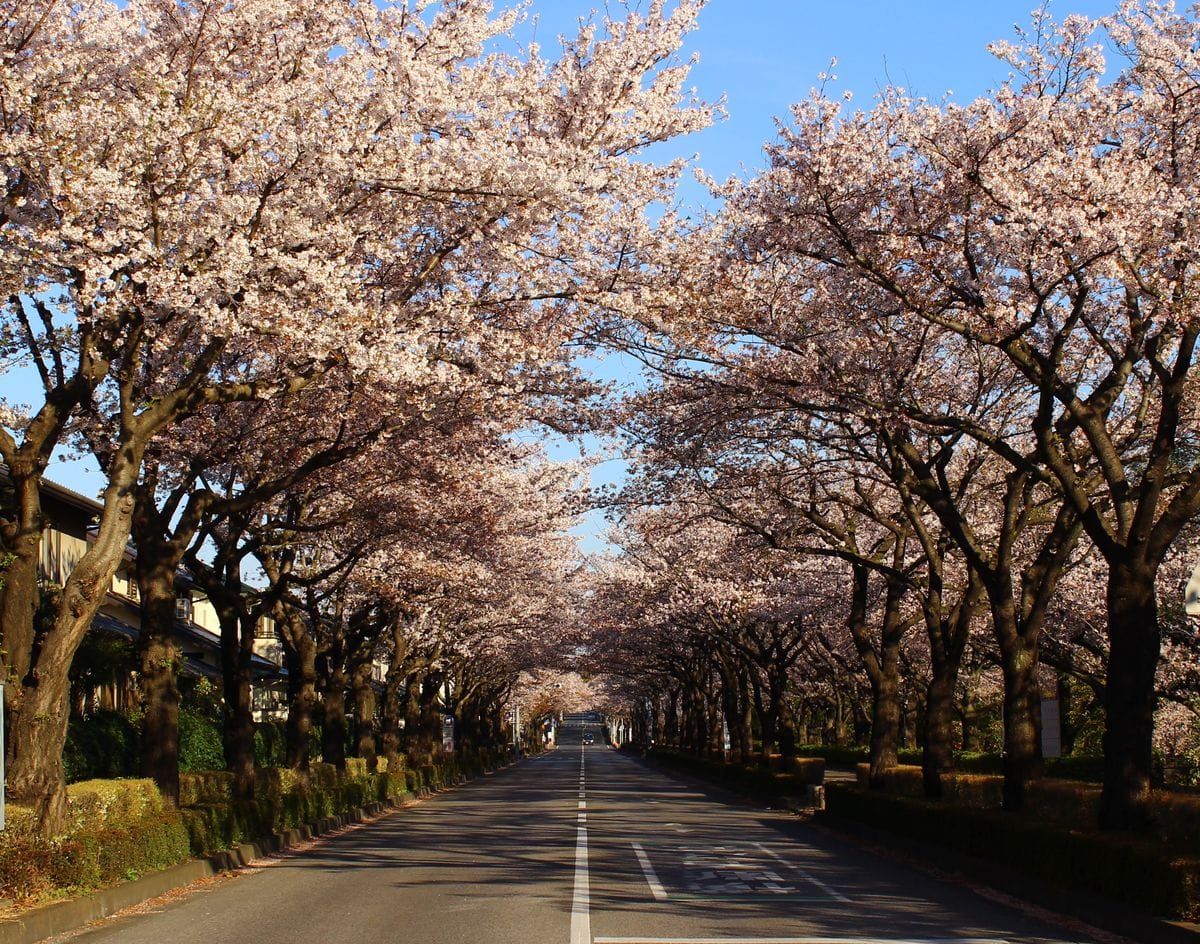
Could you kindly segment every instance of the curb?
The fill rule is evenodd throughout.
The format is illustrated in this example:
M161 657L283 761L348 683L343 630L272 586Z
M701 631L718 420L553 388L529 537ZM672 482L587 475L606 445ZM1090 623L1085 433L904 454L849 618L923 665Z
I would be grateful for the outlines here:
M402 798L376 802L302 826L285 830L207 857L193 859L112 887L103 889L66 901L40 906L13 918L0 919L0 944L34 944L54 935L77 930L90 923L197 881L225 872L238 870L255 860L329 833L348 825L359 823L388 810L399 810L410 803L415 795L407 794ZM436 791L426 791L416 796L424 797ZM494 769L506 769L511 763ZM457 786L465 780L447 786Z

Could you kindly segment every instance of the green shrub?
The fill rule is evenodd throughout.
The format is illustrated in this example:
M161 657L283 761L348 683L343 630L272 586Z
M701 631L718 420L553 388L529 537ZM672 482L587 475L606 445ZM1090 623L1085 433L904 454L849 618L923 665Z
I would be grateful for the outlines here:
M1045 759L1045 774L1057 778L1100 782L1103 778L1103 757L1087 755ZM807 745L798 749L799 756L824 758L829 766L844 768L855 768L858 764L869 762L869 750L864 747L817 745ZM1002 775L1003 770L1002 756L997 753L983 752L956 752L954 756L954 769L961 772ZM898 759L901 766L921 766L923 759L922 750L905 748L898 751Z
M877 778L879 790L891 794L916 797L923 795L924 790L923 771L921 767L908 764L903 764L882 771ZM859 786L868 786L870 764L861 763L856 766L856 778Z
M70 820L69 833L95 832L107 829L134 827L147 818L163 813L163 801L157 787L151 779L144 778L120 780L90 780L68 785L68 805Z
M368 775L360 762L349 764L344 775L328 764L314 764L306 771L274 768L258 771L254 802L235 802L230 799L232 776L224 772L185 775L181 780L182 811L194 852L199 854L227 849L233 845L363 807L373 802L400 799L410 793L410 770ZM446 779L440 768L431 768L430 777Z
M335 765L322 762L315 762L309 765L307 773L308 783L313 786L328 790L334 789L340 781L341 775Z
M204 803L181 809L180 814L186 830L191 850L194 854L201 855L229 849L238 844L259 838L272 832L271 817L264 815L261 805L253 801L230 801L222 803Z
M1087 781L1098 783L1103 782L1103 756L1077 755L1067 757L1049 758L1044 761L1045 774L1054 778Z
M1095 828L1099 821L1101 787L1097 784L1074 780L1051 778L1044 778L1028 782L1025 791L1025 808L1028 813L1045 821L1083 830Z
M400 799L408 795L407 782L404 771L402 770L397 772L385 772L377 776L376 794L375 799L379 801L384 801Z
M114 778L136 776L140 766L140 726L127 715L113 711L101 711L84 718L75 715L69 720L67 741L64 746L63 761L67 782L101 778Z
M1111 899L1120 900L1159 915L1181 918L1200 910L1200 857L1182 855L1159 843L1114 835L1073 831L1026 816L993 811L972 810L937 802L883 794L844 784L829 784L826 792L828 812L903 836L952 848L959 852L1000 863L1047 882L1070 885Z
M255 763L257 767L263 768L282 767L286 760L287 732L286 721L256 723L254 730Z
M88 890L173 865L193 854L206 854L379 801L400 799L413 791L414 780L422 789L457 782L467 771L476 772L508 761L506 750L478 756L446 758L418 772L404 769L368 775L361 763L350 764L345 775L329 764L314 764L306 771L274 768L258 771L254 801L231 800L233 775L224 771L189 772L181 775L181 810L165 812L160 794L151 780L96 780L72 784L68 790L72 826L67 836L51 842L33 836L36 821L32 811L16 806L8 807L10 828L0 834L0 895L25 904L64 890Z
M1152 790L1151 795L1151 814L1154 828L1160 839L1176 843L1185 848L1200 849L1200 794L1162 790Z
M953 772L944 772L941 777L944 800L957 805L977 809L999 808L1003 801L1003 778L992 774Z
M970 752L963 752L954 754L954 768L959 771L981 774L1001 774L1003 766L1001 755L992 753Z
M232 798L233 782L233 774L224 770L217 769L180 773L180 807L186 807L205 804L229 802Z
M225 762L222 732L220 722L213 719L207 712L197 709L181 709L178 714L179 740L179 765L181 772L213 771L224 768Z
M10 838L16 836L27 837L35 834L40 823L39 817L35 809L8 802L6 808L5 829L0 834L0 838Z
M6 837L0 844L0 895L12 901L20 902L42 897L58 886L55 880L56 871L61 874L64 870L56 868L57 846L32 837ZM75 882L67 881L67 887L73 886Z
M180 813L164 811L161 796L150 780L90 781L69 786L70 833L56 840L46 840L5 830L0 839L0 895L21 903L38 900L57 890L87 890L174 865L190 856L189 834Z
M419 772L404 770L368 775L354 763L347 774L340 774L332 765L315 764L306 772L275 768L258 772L255 800L231 800L232 775L224 771L191 772L181 775L181 810L164 812L160 795L150 780L92 781L74 784L69 789L72 825L70 834L52 843L32 836L33 819L19 807L10 807L13 823L20 828L0 835L0 894L22 903L44 897L57 889L91 889L172 865L192 854L212 853L269 834L358 808L375 801L400 799L409 793L414 776L423 785L446 785L461 778L465 770L478 771L507 759L506 751L493 758L448 758Z
M869 752L866 748L851 746L813 745L806 745L797 749L798 756L807 757L819 757L825 760L827 765L842 768L851 768L868 759Z
M172 811L147 819L128 829L112 829L99 831L75 838L88 851L87 860L95 859L98 881L94 884L107 885L168 867L189 858L191 849L188 831L179 812Z

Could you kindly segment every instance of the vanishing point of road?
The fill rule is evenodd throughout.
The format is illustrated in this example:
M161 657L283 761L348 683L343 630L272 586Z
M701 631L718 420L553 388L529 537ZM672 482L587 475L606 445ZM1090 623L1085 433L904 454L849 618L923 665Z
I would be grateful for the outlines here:
M718 792L670 777L601 743L583 745L581 728L565 728L557 749L274 861L270 864L142 913L122 916L59 940L97 944L159 944L176 941L251 941L255 944L809 944L1066 944L1090 939L1042 924L955 885L940 884L783 813L731 804Z

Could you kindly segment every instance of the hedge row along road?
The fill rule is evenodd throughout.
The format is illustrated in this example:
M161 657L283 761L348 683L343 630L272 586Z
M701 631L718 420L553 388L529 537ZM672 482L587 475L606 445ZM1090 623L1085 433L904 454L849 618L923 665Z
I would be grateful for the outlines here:
M731 805L689 781L675 780L605 746L597 730L595 744L583 745L582 730L566 728L557 750L471 783L261 869L148 914L119 918L71 937L71 941L160 944L165 941L252 941L256 944L338 944L357 941L433 944L765 944L907 942L1062 944L1082 937L1035 923L956 887L943 886L867 855L781 813Z

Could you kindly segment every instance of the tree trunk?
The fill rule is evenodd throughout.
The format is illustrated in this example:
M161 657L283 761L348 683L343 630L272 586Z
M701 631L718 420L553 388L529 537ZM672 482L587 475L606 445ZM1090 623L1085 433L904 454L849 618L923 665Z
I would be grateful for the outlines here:
M298 616L289 615L284 618L277 617L288 675L288 715L286 729L286 766L298 770L307 769L311 760L309 747L315 711L318 704L316 663L317 651L316 643Z
M883 787L883 774L897 766L901 724L899 647L897 640L895 645L884 646L878 679L872 678L872 720L870 744L870 762L869 781L872 788L879 789Z
M25 686L31 682L36 640L48 628L39 624L38 615L41 595L39 589L39 568L41 557L41 538L45 523L40 500L41 466L35 471L17 463L10 471L14 494L11 512L2 523L4 561L0 569L0 656L3 671L6 717L9 723L20 716ZM51 583L61 586L67 577L62 572L45 575ZM10 776L13 765L11 746L6 759Z
M415 764L425 764L430 763L440 742L441 731L440 712L436 710L436 702L442 678L426 670L413 674L409 682L405 724L407 753ZM529 719L522 713L519 737L523 738Z
M954 692L957 680L957 665L935 664L927 690L924 724L924 740L922 760L924 793L927 797L939 799L942 795L941 775L953 767L953 724Z
M372 684L371 665L369 661L365 662L360 661L354 668L351 677L354 707L355 752L357 756L365 760L368 772L375 773L378 767L375 730L376 695Z
M322 737L322 758L324 762L332 764L340 770L345 770L346 713L345 708L345 680L342 676L339 683L337 679L331 679L322 696L323 712Z
M748 765L751 761L753 753L753 706L749 689L749 685L744 672L739 674L738 685L740 706L739 729L739 762L743 765Z
M1004 698L1003 805L1005 810L1018 811L1024 809L1025 787L1028 781L1040 775L1042 761L1040 731L1040 694L1037 682L1037 649L1019 640L1001 655L1004 681Z
M390 667L386 683L381 715L381 742L382 752L387 762L388 772L398 771L403 765L403 757L400 749L401 741L400 721L402 715L400 694L403 686L404 674L398 669L398 663L394 662Z
M10 802L32 808L39 835L48 838L62 835L67 825L67 797L62 759L69 718L69 683L66 667L60 672L48 672L34 685L23 686L21 723L12 726L7 734L6 747L14 773L7 775L7 794Z
M0 627L4 676L5 715L8 729L5 744L6 787L9 800L33 807L43 835L55 835L66 823L66 791L61 759L69 713L69 681L64 685L47 672L37 656L48 628L39 617L40 592L38 585L43 519L39 489L44 463L35 470L15 461L10 473L14 491L14 506L4 528L4 550L8 556L0 574ZM51 579L64 581L66 574L52 574Z
M381 747L387 762L388 772L394 772L404 765L401 750L401 723L403 711L401 694L406 691L406 680L409 673L409 643L404 625L400 619L395 619L392 625L393 644L390 663L385 680L384 696L381 715Z
M1107 598L1110 648L1105 689L1104 778L1101 805L1101 827L1112 830L1144 830L1150 822L1148 806L1152 769L1152 744L1156 698L1154 682L1160 652L1161 638L1152 573L1135 567L1110 565Z
M964 752L976 753L981 750L982 744L977 721L978 711L977 702L973 685L978 683L978 674L973 672L970 679L964 688L963 693L959 706L961 725L961 732L962 748Z
M900 646L906 626L900 612L903 591L895 581L889 581L885 601L883 619L877 649L867 624L867 601L869 585L869 571L865 565L855 563L852 567L852 591L848 627L870 682L872 695L869 784L874 789L883 789L884 774L897 766L901 726L900 681Z
M175 600L173 583L168 583L164 589L160 580L143 581L139 575L139 595L141 600L142 624L139 642L141 675L140 684L143 696L142 773L154 779L167 803L177 807L179 796L179 695L175 667L181 656L170 633L175 617Z
M68 576L61 594L55 594L53 610L27 655L18 655L9 663L16 678L6 688L8 719L6 779L10 800L34 808L38 814L39 832L46 836L58 835L66 826L65 782L62 761L70 709L69 671L76 652L104 600L128 543L133 507L132 486L141 462L141 450L126 443L110 468L96 537ZM23 663L28 669L23 675L14 670ZM5 646L9 645L9 628L5 626ZM12 633L20 637L19 625Z
M252 707L252 672L253 618L239 612L235 604L231 601L216 606L220 625L224 704L223 719L224 746L227 769L234 774L234 796L245 799L253 798L255 785L254 729ZM237 579L237 595L241 590L241 581ZM233 592L228 586L226 591L232 596Z
M158 537L161 527L152 491L139 487L132 530L133 537L140 551L135 564L141 619L139 643L143 716L142 743L142 772L156 782L165 800L172 806L177 806L179 795L179 694L176 675L180 654L174 643L176 607L175 575L181 556L165 547Z
M672 747L680 747L679 736L679 718L678 707L680 694L677 688L668 689L667 698L663 708L663 712L661 724L662 738L663 743Z
M982 599L983 585L973 571L958 606L948 613L943 611L944 601L939 575L937 586L933 587L926 616L926 624L931 656L931 676L926 692L922 763L924 792L927 797L938 798L942 795L942 773L953 767L954 698L962 662L970 636L970 629ZM964 749L966 749L967 725L964 721Z
M721 715L724 725L730 736L730 753L740 752L739 735L739 718L740 708L738 698L738 687L735 679L735 675L726 658L722 657L717 662L717 667L720 677L720 687Z

